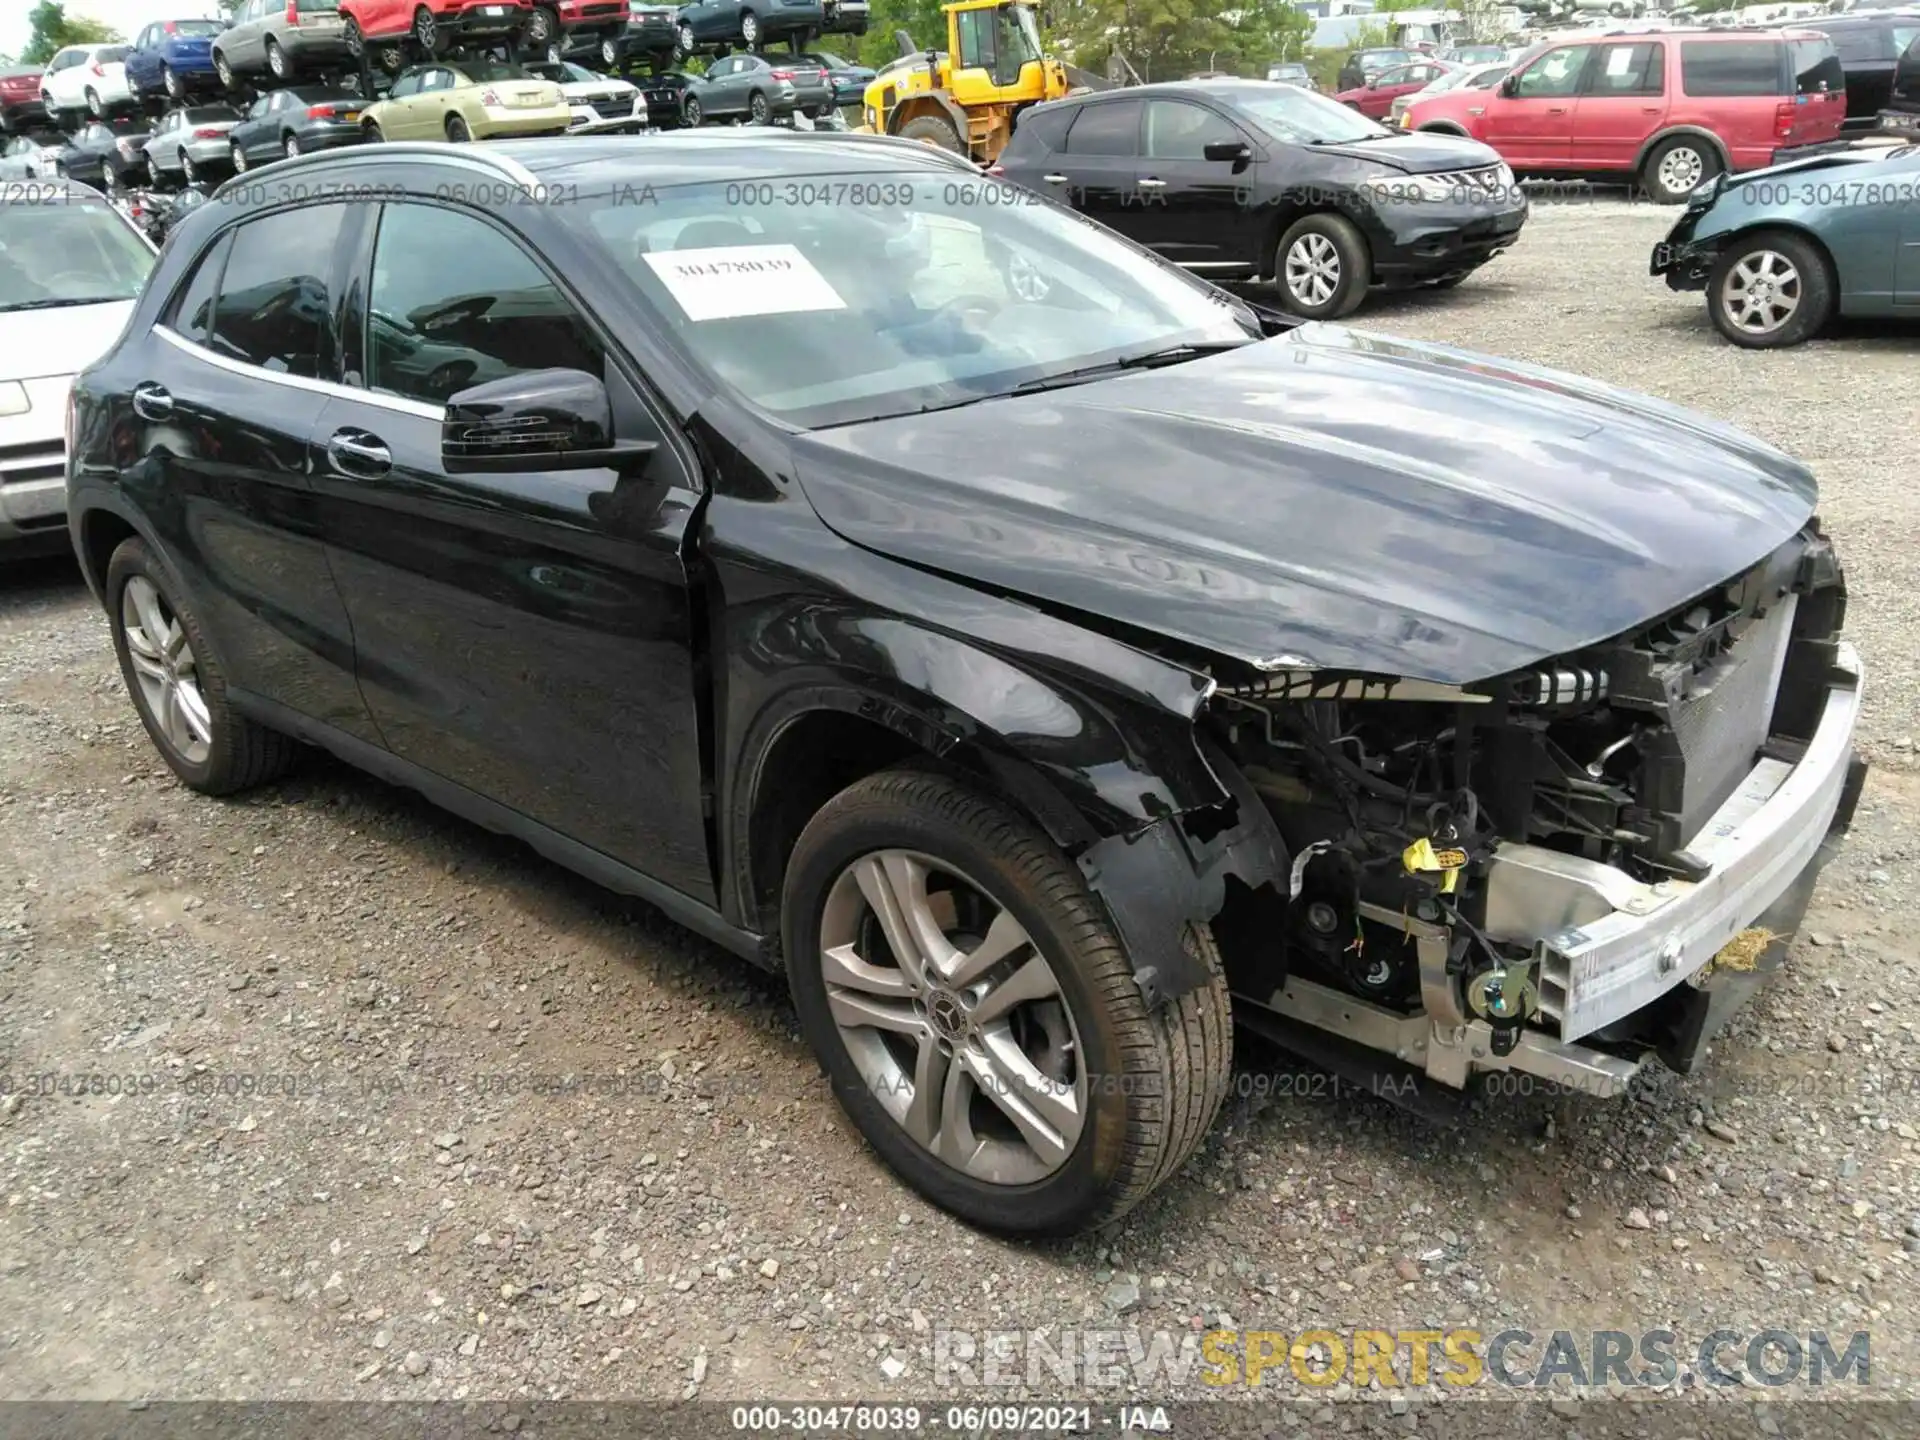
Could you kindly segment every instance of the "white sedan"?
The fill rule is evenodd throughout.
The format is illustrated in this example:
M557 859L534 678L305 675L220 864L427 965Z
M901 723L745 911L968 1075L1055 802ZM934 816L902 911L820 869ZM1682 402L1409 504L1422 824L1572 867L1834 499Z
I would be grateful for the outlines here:
M104 353L120 335L156 257L155 247L98 193L74 182L58 181L0 186L0 553L28 547L58 549L65 547L65 435L67 398L74 376Z
M574 117L567 133L636 133L648 127L649 119L645 97L637 87L626 80L600 75L579 65L563 61L526 62L526 71L558 85Z

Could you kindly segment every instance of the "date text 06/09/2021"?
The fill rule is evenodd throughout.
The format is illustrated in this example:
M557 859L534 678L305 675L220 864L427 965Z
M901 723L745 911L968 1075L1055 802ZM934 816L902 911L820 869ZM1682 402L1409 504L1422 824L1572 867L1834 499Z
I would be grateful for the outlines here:
M1098 1430L1164 1432L1173 1428L1165 1407L1139 1402L1098 1407L1081 1404L840 1405L826 1404L777 1404L733 1406L728 1417L733 1430L750 1434L799 1434L846 1433L856 1435L943 1433L959 1435L1076 1435Z

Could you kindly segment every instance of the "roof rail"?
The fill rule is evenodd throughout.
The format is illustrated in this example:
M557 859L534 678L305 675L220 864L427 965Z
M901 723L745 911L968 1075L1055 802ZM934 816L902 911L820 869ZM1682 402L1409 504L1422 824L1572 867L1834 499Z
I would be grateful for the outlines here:
M520 162L486 146L437 141L383 141L376 144L366 144L308 153L275 163L269 171L241 171L215 189L211 198L218 200L236 188L258 186L291 173L305 173L316 169L388 163L425 158L504 177L513 183L531 190L539 188L538 178Z

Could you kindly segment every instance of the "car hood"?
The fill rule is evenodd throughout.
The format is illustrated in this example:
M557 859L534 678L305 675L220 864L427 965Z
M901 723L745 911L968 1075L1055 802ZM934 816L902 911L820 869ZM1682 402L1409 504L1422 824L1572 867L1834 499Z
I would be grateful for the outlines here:
M50 376L71 376L98 360L119 336L136 303L132 300L34 311L0 312L0 380L20 380Z
M1456 136L1408 133L1350 144L1326 144L1313 146L1314 153L1340 155L1408 173L1425 174L1480 167L1499 163L1498 154L1480 142Z
M1256 666L1353 670L1460 685L1612 637L1676 608L1753 564L1791 537L1812 514L1816 481L1800 463L1729 427L1675 406L1555 372L1327 325L1305 325L1286 336L1193 362L1069 388L810 433L796 440L799 482L825 523L851 542L901 560L1139 633L1160 635Z

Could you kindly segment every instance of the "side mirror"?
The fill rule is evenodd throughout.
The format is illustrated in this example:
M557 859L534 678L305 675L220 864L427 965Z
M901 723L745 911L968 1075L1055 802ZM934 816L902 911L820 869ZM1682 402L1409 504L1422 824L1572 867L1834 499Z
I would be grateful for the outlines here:
M1204 159L1211 162L1232 162L1237 168L1242 168L1252 160L1251 147L1242 141L1216 141L1206 143L1203 148Z
M1520 77L1516 72L1503 77L1499 85L1499 93L1506 98L1514 98L1519 94Z
M547 368L487 382L458 392L446 403L441 446L443 468L450 474L467 474L616 468L657 451L659 442L620 442L613 438L610 400L602 380L581 370Z

